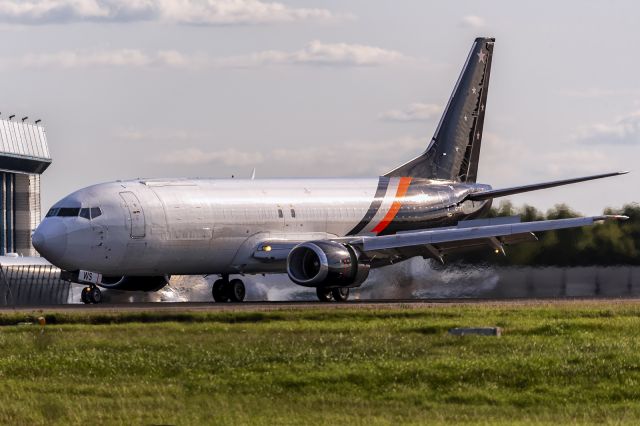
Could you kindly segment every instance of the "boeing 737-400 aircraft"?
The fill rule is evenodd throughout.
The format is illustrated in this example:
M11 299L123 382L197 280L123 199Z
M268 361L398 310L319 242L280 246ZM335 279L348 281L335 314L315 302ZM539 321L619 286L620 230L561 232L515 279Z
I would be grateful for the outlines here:
M601 220L623 217L601 216L522 223L516 218L478 219L490 209L493 198L622 174L618 172L497 190L488 185L476 183L494 44L494 38L478 38L474 42L433 138L424 153L380 177L365 179L142 179L99 184L72 193L55 204L33 234L33 246L48 260L65 271L74 281L89 284L82 293L84 303L98 303L101 299L100 287L125 290L155 291L166 285L169 275L220 275L212 287L213 299L218 302L244 300L245 288L240 278L246 274L286 273L295 284L316 288L319 300L345 301L351 288L358 287L366 280L370 270L418 256L442 261L448 253L482 247L504 252L503 245L537 239L532 232L585 226Z

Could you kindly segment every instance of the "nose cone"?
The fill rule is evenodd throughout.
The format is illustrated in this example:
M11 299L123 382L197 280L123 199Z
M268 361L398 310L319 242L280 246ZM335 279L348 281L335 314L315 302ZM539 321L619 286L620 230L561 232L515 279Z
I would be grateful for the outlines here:
M32 243L34 247L42 256L55 265L59 265L65 254L67 247L67 229L64 223L59 220L44 220L32 235Z

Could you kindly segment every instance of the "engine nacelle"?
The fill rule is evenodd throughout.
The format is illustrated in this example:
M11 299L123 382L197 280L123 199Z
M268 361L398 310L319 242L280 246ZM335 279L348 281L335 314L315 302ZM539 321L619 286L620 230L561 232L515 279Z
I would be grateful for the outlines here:
M365 281L369 273L370 265L362 261L360 254L356 249L348 245L330 241L312 241L299 244L290 251L287 261L287 272L290 279L297 284L308 287L357 287Z
M162 276L148 276L144 277L128 276L115 277L103 276L100 286L109 289L114 289L126 291L143 291L147 292L158 291L167 285L170 277Z

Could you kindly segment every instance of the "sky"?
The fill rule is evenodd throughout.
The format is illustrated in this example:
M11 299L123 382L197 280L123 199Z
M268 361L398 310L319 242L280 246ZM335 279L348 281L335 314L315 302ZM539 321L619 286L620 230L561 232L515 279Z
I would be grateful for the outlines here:
M43 119L54 162L41 179L43 210L73 190L99 182L140 177L249 177L254 166L258 177L348 177L377 176L418 155L426 148L475 36L496 36L478 181L498 188L618 170L632 170L630 175L516 196L511 199L517 205L528 203L544 210L564 201L583 214L599 214L603 208L640 200L640 169L634 171L640 149L640 57L638 53L640 3L632 1L514 1L330 0L270 1L266 0L0 0L0 87L0 114Z

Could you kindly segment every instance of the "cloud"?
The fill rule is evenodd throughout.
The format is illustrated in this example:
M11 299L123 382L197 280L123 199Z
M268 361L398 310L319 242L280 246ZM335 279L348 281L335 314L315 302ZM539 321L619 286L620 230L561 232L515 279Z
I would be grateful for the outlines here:
M186 148L170 149L151 158L152 163L179 166L192 166L212 164L218 164L231 167L242 166L254 166L263 162L264 158L263 154L255 151L243 151L232 148L210 150L192 146ZM124 141L139 143L141 147L152 141L158 147L169 143L172 148L177 145L196 144L206 144L209 139L206 133L191 130L158 128L152 129L139 129L132 127L114 129L114 138ZM156 151L162 149L156 147Z
M72 50L49 53L37 53L27 54L17 58L6 58L1 62L3 67L16 66L20 68L46 68L53 67L66 69L92 67L163 67L187 69L236 68L251 68L281 65L333 66L344 67L376 66L397 63L409 59L401 53L372 46L342 43L328 44L317 41L313 41L300 50L291 52L273 50L265 51L239 56L215 58L203 53L184 53L174 50L147 52L136 49L82 50Z
M591 99L599 99L608 97L621 96L635 96L640 94L640 91L636 89L617 90L592 87L593 88L581 89L570 89L559 92L564 95L569 97Z
M368 141L349 141L334 146L322 145L307 145L290 148L279 148L262 152L251 150L229 149L217 150L192 147L167 151L151 159L152 163L177 166L195 166L215 164L231 167L249 167L262 165L273 174L284 176L333 176L343 174L346 169L350 175L364 175L373 176L387 171L420 154L427 146L429 139L406 136L388 140ZM139 132L130 130L126 132L129 138L136 140L146 139L148 135L157 134L158 132ZM387 152L382 157L379 152ZM353 158L358 158L357 162L353 163ZM199 138L190 138L194 141Z
M190 68L195 69L215 66L215 61L203 53L187 54L171 50L148 53L138 49L98 49L96 50L71 50L49 53L36 53L26 54L20 57L5 59L1 61L3 67L34 68L61 68L66 69L96 67L155 67Z
M578 142L596 144L617 144L628 145L640 143L640 110L618 118L609 123L597 123L588 127L579 130L575 136L575 138Z
M115 67L136 67L149 66L157 62L152 57L136 49L121 49L117 50L95 51L64 51L52 53L31 54L27 54L15 60L4 61L5 64L12 63L22 68L46 68L50 67L67 68L100 67L110 66Z
M441 106L434 104L428 104L415 102L402 109L394 109L384 112L379 115L379 118L386 121L404 122L415 121L423 121L430 120L438 116L443 110Z
M539 174L547 176L571 177L588 174L603 173L616 168L612 163L612 159L610 155L600 150L587 150L576 147L572 150L558 151L551 151L535 154L529 157L539 159L539 164L536 165L536 169L540 170Z
M486 27L486 23L485 19L479 16L473 15L468 15L461 18L460 25L467 28L480 29Z
M175 143L177 142L184 143L192 142L196 140L201 141L206 139L206 135L202 133L186 130L165 129L159 128L155 129L141 130L134 127L122 127L114 130L113 135L116 139L132 142L159 141Z
M191 0L158 0L161 18L168 21L173 21L184 24L209 25L258 24L300 21L305 20L328 20L339 19L340 17L325 9L313 8L291 8L281 3L273 2L265 2L257 0L207 0L203 1Z
M256 152L241 151L231 148L221 150L205 151L198 148L186 148L168 152L156 158L155 162L162 164L173 165L199 165L217 163L232 167L239 166L252 166L263 162L263 154Z
M382 140L351 140L335 146L319 145L309 145L292 148L277 148L270 154L269 163L276 164L278 169L287 170L287 174L295 176L333 176L343 174L347 171L352 176L374 176L384 173L414 157L418 156L427 146L430 139L426 137L403 136L395 138Z
M615 169L621 166L616 163L617 159L612 157L610 153L595 147L587 147L576 142L559 144L552 149L540 149L540 145L527 140L508 138L503 135L490 132L484 132L479 171L481 178L481 182L489 183L496 187L503 187L528 183L522 176L527 176L533 181L545 181L557 178L566 178L599 173Z
M368 45L340 43L323 43L317 40L309 43L302 49L292 52L274 50L264 51L246 55L225 58L220 61L221 65L238 68L288 64L309 65L344 66L372 66L390 64L399 62L409 59L399 52Z
M315 8L293 8L277 2L267 2L259 0L0 0L0 21L4 23L33 25L78 22L115 22L156 21L192 25L214 25L265 24L306 20L332 20L351 17L349 15L339 16L325 9Z

